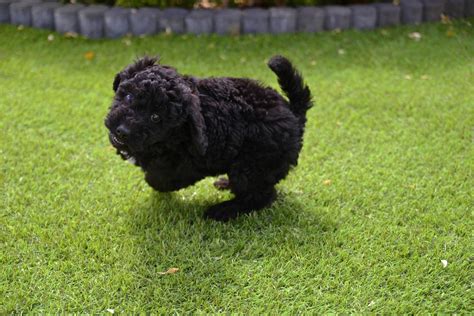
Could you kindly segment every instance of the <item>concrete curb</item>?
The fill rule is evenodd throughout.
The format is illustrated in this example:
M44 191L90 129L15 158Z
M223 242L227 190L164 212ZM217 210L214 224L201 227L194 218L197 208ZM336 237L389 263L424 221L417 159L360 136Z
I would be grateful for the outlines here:
M369 5L354 5L350 7L352 11L352 27L356 29L363 30L367 30L376 28L377 16L377 7Z
M31 9L32 21L32 26L38 28L48 29L53 30L55 29L54 20L54 13L57 8L61 7L61 4L53 2L48 2L44 3L38 4L33 5Z
M237 9L198 9L168 8L163 10L152 8L129 9L99 5L59 4L57 0L0 0L0 22L55 30L60 33L79 33L88 38L115 38L130 34L138 36L155 34L164 31L168 33L217 34L226 35L270 33L274 34L300 32L316 33L325 30L343 30L352 28L362 30L393 26L401 24L415 24L440 20L442 13L454 18L474 17L474 0L401 0L400 6L386 2L363 5L343 6L324 6L320 7L304 6L295 8L285 7Z
M351 15L352 11L349 7L339 6L327 6L323 9L325 9L325 29L328 30L336 30L336 29L340 30L349 29L351 25Z
M264 9L258 8L247 9L242 11L242 27L243 33L248 34L268 33L270 28L269 27L269 20L270 16L269 11Z

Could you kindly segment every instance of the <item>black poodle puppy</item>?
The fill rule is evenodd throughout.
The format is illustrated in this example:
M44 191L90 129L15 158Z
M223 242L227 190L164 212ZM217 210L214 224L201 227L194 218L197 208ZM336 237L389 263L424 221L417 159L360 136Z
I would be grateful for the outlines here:
M113 83L113 89L116 93L111 107L105 121L111 143L122 158L130 160L144 171L147 183L154 189L162 192L173 191L189 186L206 177L227 174L229 179L221 179L214 184L218 187L230 189L235 198L210 207L204 216L224 222L241 214L264 208L272 204L276 197L275 185L288 174L291 166L295 166L301 149L307 110L312 106L310 91L301 76L287 59L281 56L274 56L268 64L278 77L278 81L289 100L285 100L280 94L256 81L244 78L198 78L179 74L174 68L159 64L156 58L144 57L117 74Z

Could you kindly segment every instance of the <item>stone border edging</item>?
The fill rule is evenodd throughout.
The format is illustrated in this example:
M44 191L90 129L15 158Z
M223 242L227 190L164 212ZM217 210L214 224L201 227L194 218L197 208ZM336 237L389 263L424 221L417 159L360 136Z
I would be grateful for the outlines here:
M366 30L403 24L415 24L440 20L442 14L455 18L474 17L474 0L401 0L400 6L386 2L362 5L340 6L335 5L319 7L276 7L268 9L255 8L243 9L198 9L168 8L164 9L150 8L131 9L118 7L110 7L102 5L59 4L57 0L0 0L0 22L53 30L62 33L77 33L89 38L116 38L131 34L138 36L154 34L159 32L205 34L215 33L220 35L255 34L268 33L273 34L303 32L315 32L350 29Z

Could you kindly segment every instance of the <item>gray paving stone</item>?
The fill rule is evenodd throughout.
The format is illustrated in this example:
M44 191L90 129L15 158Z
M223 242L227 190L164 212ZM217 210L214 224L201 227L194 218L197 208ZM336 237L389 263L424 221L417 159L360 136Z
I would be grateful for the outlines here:
M10 23L10 4L14 2L14 0L0 0L0 24L6 23Z
M465 1L463 0L446 0L445 7L445 14L452 18L463 18L464 16Z
M195 9L190 12L185 18L185 24L187 33L200 34L209 34L213 32L213 20L214 14L213 10L201 9Z
M423 4L423 20L427 22L439 21L444 10L444 1L446 0L422 0Z
M248 34L265 33L269 33L269 11L259 8L253 8L247 9L242 11L242 29L243 33Z
M324 30L324 19L325 17L324 10L317 7L306 6L302 7L297 7L297 32L320 32Z
M123 36L131 32L129 20L130 11L131 10L119 7L114 7L104 12L104 29L105 37L110 38L118 38Z
M160 28L161 28L167 32L175 33L180 34L185 32L185 17L188 15L189 11L185 9L181 8L167 8L162 11L161 19L159 21Z
M37 4L33 5L31 10L32 18L32 25L37 28L40 28L53 30L55 29L54 18L54 10L62 6L60 3L54 2L44 2L46 3Z
M86 37L93 39L96 39L104 37L104 15L108 8L107 6L101 5L92 5L79 11L78 13L80 28L80 33Z
M221 9L217 10L214 16L214 32L221 35L228 34L236 35L241 33L241 20L242 14L241 10L235 9Z
M423 5L420 1L416 0L402 0L400 4L401 6L401 22L404 24L419 24L422 22L423 18Z
M296 21L297 13L295 9L287 7L283 8L269 8L270 16L270 32L274 34L287 33L294 33L296 30Z
M84 9L84 5L74 4L69 4L56 9L54 12L55 28L57 32L61 33L65 33L69 32L78 33L80 32L80 27L78 13L80 10Z
M140 35L149 35L157 33L160 29L159 28L159 19L161 14L161 10L154 8L141 8L139 9L132 9L130 16L130 25L132 34L139 36Z
M376 25L377 19L377 11L375 6L371 5L355 5L351 6L352 15L351 26L356 29L363 30L374 29Z
M324 6L325 14L325 30L332 30L339 29L341 30L350 28L351 24L351 9L347 7L339 6Z
M386 27L398 25L400 24L400 17L401 11L400 6L391 4L389 3L377 3L379 4L375 4L377 11L377 26L380 27Z
M466 0L465 7L465 12L464 16L466 17L470 17L474 16L474 0Z
M15 2L10 4L10 20L11 24L18 25L31 26L32 24L31 12L31 8L35 3L39 3L41 1L29 0L31 1L19 2Z

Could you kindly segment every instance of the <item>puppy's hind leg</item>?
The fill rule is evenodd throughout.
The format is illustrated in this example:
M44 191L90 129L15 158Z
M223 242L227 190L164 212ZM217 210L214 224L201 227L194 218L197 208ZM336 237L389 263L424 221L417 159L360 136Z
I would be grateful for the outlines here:
M276 191L273 185L277 182L273 176L268 177L270 174L262 175L245 170L248 172L235 172L229 173L230 187L235 196L232 200L223 202L210 207L205 213L205 217L208 218L220 221L227 221L236 217L241 214L249 213L270 206L276 198ZM267 180L272 179L272 181Z

